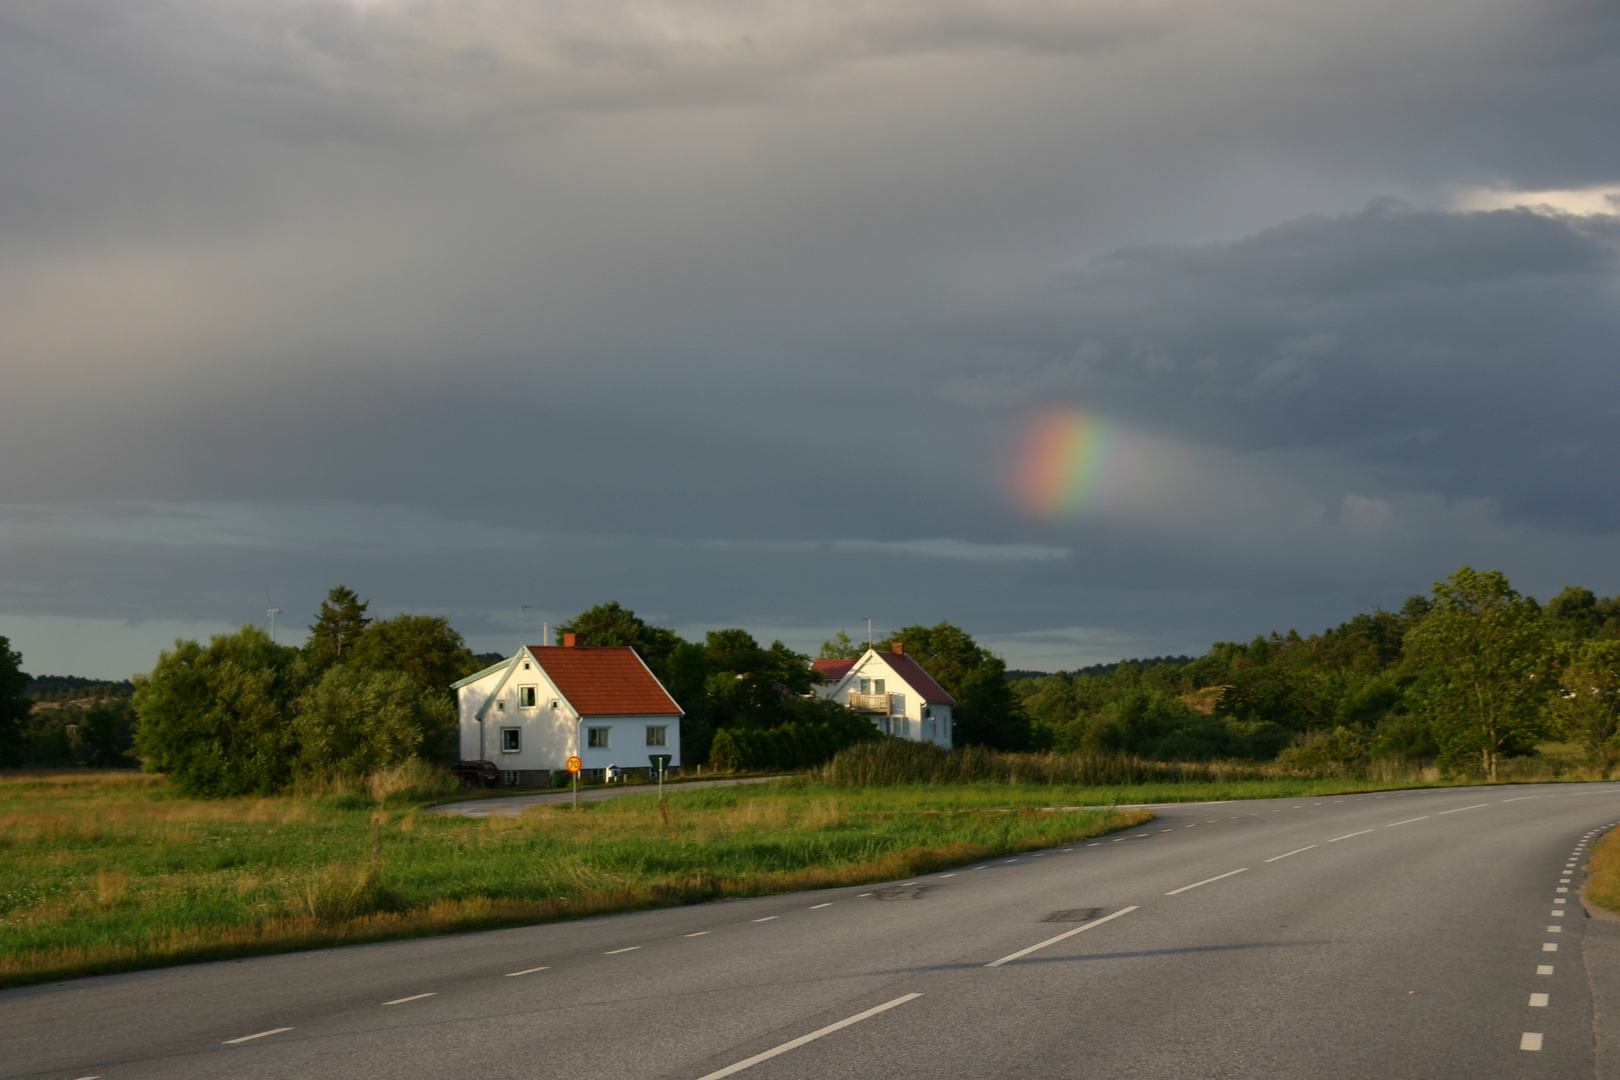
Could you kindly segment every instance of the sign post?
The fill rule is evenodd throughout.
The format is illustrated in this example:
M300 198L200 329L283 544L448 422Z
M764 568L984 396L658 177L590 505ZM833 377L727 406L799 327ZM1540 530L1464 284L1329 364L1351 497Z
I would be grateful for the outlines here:
M583 764L579 756L571 756L566 763L572 778L573 794L573 804L576 809L578 805L578 778Z
M664 777L668 765L672 758L671 754L653 754L648 756L658 777L660 799L662 802Z

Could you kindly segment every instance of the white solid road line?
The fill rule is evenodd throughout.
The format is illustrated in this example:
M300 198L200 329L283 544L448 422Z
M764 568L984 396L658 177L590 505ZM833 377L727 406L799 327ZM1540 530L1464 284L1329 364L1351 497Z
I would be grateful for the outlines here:
M1490 804L1477 804L1469 806L1440 812L1441 816L1452 813L1460 812L1477 808L1481 808Z
M1318 846L1313 844L1274 857L1262 860L1267 863L1274 862L1298 853L1312 849Z
M395 1005L413 1001L436 995L436 992L428 992L420 994L384 1002L383 1005Z
M1359 831L1333 838L1327 842L1336 842L1336 841L1373 832L1375 830L1369 829Z
M1236 870L1191 884L1163 894L1170 897L1215 881L1221 880L1239 873L1244 872L1250 868L1240 868Z
M1106 916L1099 918L1034 945L984 965L988 968L1000 966L1028 955L1034 952L1138 909L1138 905L1131 905Z
M1540 1051L1542 1048L1542 1041L1543 1037L1541 1033L1524 1032L1521 1037L1520 1049L1528 1051Z
M1412 819L1408 819L1387 825L1384 827L1394 827L1405 824L1428 819L1428 815L1426 815L1421 817Z
M549 967L542 966L509 973L508 972L506 977L514 977L542 971L549 970Z
M231 1045L243 1043L253 1040L287 1031L294 1030L290 1027L280 1027L230 1040L225 1040L223 1045Z
M707 1074L699 1080L719 1080L798 1047L922 996L920 993L910 993L827 1026L722 1069Z

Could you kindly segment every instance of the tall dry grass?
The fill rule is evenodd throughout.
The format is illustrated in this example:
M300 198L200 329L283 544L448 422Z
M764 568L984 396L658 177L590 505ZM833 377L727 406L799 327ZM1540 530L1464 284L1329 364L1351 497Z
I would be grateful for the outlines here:
M1612 830L1590 852L1584 895L1589 901L1608 910L1620 913L1620 830Z
M1006 753L970 746L947 751L924 743L887 739L859 744L839 753L815 774L819 781L837 787L973 784L1029 784L1111 786L1224 785L1286 781L1351 781L1382 785L1431 785L1445 782L1478 783L1482 778L1462 774L1446 775L1430 761L1380 760L1325 764L1309 770L1293 769L1269 763L1221 762L1157 762L1113 753ZM1611 779L1609 772L1565 757L1506 758L1500 765L1498 782L1525 782Z

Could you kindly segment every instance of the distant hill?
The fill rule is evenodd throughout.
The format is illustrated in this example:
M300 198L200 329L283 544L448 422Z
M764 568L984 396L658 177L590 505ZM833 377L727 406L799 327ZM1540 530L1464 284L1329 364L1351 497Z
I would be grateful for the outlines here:
M1070 674L1083 675L1104 675L1112 673L1122 666L1129 665L1141 668L1148 668L1167 665L1180 667L1189 664L1196 658L1190 656L1181 655L1177 656L1163 656L1139 659L1129 659L1113 663L1093 665L1078 669Z
M1192 662L1195 658L1188 656L1161 656L1141 659L1131 659L1110 663L1093 665L1077 669L1065 674L1094 676L1111 674L1123 665L1131 665L1143 668L1149 668L1163 665L1182 666ZM1008 682L1048 677L1051 672L1028 669L1010 669L1005 672L1005 677Z
M24 687L24 696L40 702L76 700L86 698L121 698L131 696L135 690L133 683L127 680L111 681L74 676L44 675L32 678Z

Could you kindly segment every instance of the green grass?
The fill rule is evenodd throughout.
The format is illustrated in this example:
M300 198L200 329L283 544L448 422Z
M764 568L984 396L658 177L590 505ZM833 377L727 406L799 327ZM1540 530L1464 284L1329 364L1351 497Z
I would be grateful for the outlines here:
M460 931L696 901L884 880L1102 834L1150 818L1141 811L1042 812L1036 792L834 791L795 781L671 793L662 810L654 793L583 806L539 806L518 819L473 819L422 814L414 805L378 810L355 794L202 801L175 796L163 780L135 773L0 778L0 984L17 984L94 973L342 943Z

